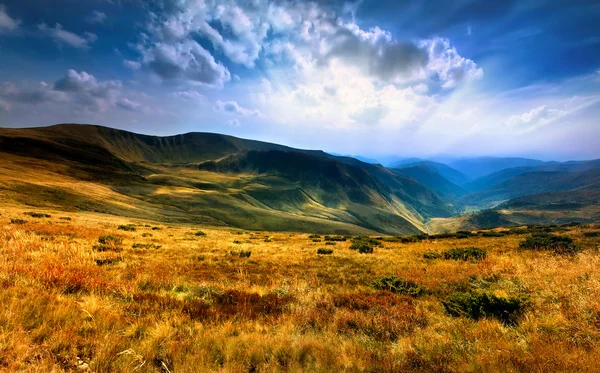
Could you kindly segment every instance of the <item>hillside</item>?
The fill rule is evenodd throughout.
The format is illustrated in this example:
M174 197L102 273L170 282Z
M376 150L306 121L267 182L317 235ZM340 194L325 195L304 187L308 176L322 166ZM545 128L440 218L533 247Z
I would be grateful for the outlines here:
M428 188L411 179L396 174L381 166L368 164L352 158L333 156L320 151L294 149L279 145L208 133L194 133L165 137L148 136L104 127L69 124L42 128L18 129L0 129L0 152L6 161L0 167L0 182L8 201L46 206L58 206L71 210L89 210L120 215L141 217L148 214L154 218L172 221L199 221L250 229L317 231L328 233L351 232L416 233L427 218L452 216L456 211ZM36 197L23 198L23 190ZM82 181L90 188L80 188Z
M476 158L469 158L457 160L449 163L448 166L462 173L472 180L509 168L531 166L541 165L544 162L538 160L525 158L513 158L491 157L478 157Z
M425 164L418 164L420 165L410 166L403 168L394 168L393 171L399 174L410 177L446 198L452 200L454 200L467 192L464 189L448 180L439 173Z
M410 167L420 166L424 166L438 173L438 174L452 183L458 185L464 184L468 182L468 177L462 173L454 169L447 165L448 164L433 161L416 159L408 159L403 161L397 162L389 166L389 168L396 169L402 169Z

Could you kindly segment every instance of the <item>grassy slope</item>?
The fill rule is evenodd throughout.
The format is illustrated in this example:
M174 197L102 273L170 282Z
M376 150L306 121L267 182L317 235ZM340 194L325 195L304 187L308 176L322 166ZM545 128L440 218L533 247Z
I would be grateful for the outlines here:
M219 135L194 133L163 138L140 135L99 126L61 125L47 128L11 130L0 130L0 150L15 164L19 164L21 170L6 187L16 199L22 184L27 186L28 193L53 193L43 188L54 188L63 197L41 199L50 206L61 204L66 208L100 211L130 216L139 216L145 208L152 217L171 220L213 222L252 229L316 231L331 233L355 233L376 231L390 233L416 233L429 216L451 216L451 212L440 199L424 186L395 174L385 168L342 157L334 157L319 151L293 150L283 146ZM256 170L244 174L232 175L194 170L195 164L208 160L218 160L244 150L267 154L277 151L296 155L300 160L287 165L289 172L284 176ZM312 160L312 165L321 170L332 165L343 173L345 177L332 180L326 172L311 175L310 188L293 179L294 168L300 167L304 158ZM78 181L93 183L107 191L107 196L117 193L120 199L128 199L130 208L114 206L109 202L99 207L106 198L88 195L84 190L64 187ZM41 186L38 173L42 168L53 175L54 185ZM350 192L343 190L349 183L357 184Z
M315 255L324 242L314 242L306 234L260 233L185 224L168 224L145 219L127 219L88 212L66 213L52 209L13 208L2 204L0 220L0 363L3 371L59 372L74 371L115 372L189 372L208 371L231 372L302 372L463 372L467 371L548 372L598 372L597 357L600 353L600 290L598 238L586 237L582 233L600 230L600 225L586 228L572 227L565 233L586 249L572 259L546 253L518 251L518 244L525 236L455 238L411 243L386 242L371 255L363 255L349 249L350 241L336 243L330 256ZM447 315L441 303L456 291L485 292L502 297L528 297L530 306L516 326L504 325L494 319L475 320ZM422 297L413 298L376 291L370 284L374 279L392 274L415 282L426 290ZM423 259L423 253L473 245L488 250L488 258L481 262ZM123 251L94 251L100 235L117 235L123 237ZM120 224L136 224L136 232L127 232L116 229ZM34 211L50 214L51 218L33 218L23 213ZM250 259L231 256L230 251L251 251ZM10 224L9 219L27 219L24 225ZM135 243L157 245L146 248L131 248ZM201 228L207 236L194 235Z

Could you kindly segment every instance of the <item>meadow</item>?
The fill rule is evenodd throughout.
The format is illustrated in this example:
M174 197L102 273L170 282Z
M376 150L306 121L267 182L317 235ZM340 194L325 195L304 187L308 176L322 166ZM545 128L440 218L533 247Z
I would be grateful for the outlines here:
M125 218L90 212L69 212L8 206L0 211L0 370L34 372L280 372L402 372L513 372L600 371L600 236L600 224L574 225L542 228L560 237L571 237L577 250L536 250L519 244L532 235L531 227L507 230L441 235L433 237L380 237L360 238L281 232L263 232Z

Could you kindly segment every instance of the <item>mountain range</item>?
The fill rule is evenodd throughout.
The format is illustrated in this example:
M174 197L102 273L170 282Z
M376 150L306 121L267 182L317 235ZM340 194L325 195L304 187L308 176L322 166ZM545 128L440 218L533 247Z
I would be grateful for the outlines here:
M312 150L295 149L286 146L211 133L193 133L164 137L150 136L94 125L63 124L55 126L19 129L0 129L0 202L52 207L70 211L93 211L133 217L150 217L168 222L193 222L258 230L299 231L344 234L411 234L496 225L547 223L559 221L588 221L600 218L600 160L569 162L546 162L523 158L495 158L485 157L455 160L448 163L417 159L398 161L386 167L374 162Z

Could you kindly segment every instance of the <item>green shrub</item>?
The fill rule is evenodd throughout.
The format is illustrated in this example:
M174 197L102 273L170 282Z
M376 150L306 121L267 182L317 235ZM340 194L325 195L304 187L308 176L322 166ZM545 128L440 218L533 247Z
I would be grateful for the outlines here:
M593 231L589 232L585 232L583 233L584 237L600 237L600 231Z
M518 244L520 249L529 250L534 250L553 251L557 254L575 254L583 249L573 242L573 239L567 236L559 236L548 233L534 233Z
M317 250L317 254L322 255L330 255L334 252L333 251L332 249L320 248Z
M324 239L326 241L335 241L344 242L348 239L346 237L342 236L325 236Z
M27 221L22 219L10 219L10 224L23 224L27 223Z
M265 237L264 240L264 242L272 242L272 238L268 237Z
M456 248L448 250L443 253L444 259L450 260L477 261L485 259L487 256L486 250L480 248L472 247L467 247L463 248Z
M432 239L439 239L454 238L455 236L455 234L453 233L439 233L441 234L437 234L429 236Z
M60 220L70 221L72 220L71 217L59 217Z
M96 251L118 251L122 250L122 245L123 241L122 237L110 235L100 236L98 240L99 245L96 245L92 248Z
M249 258L251 255L251 251L239 250L240 251L235 250L231 250L229 255L236 256L243 258Z
M329 242L325 242L325 245L336 245L336 243L334 242L327 241Z
M525 299L512 297L506 298L498 297L492 294L482 293L471 293L455 292L446 300L442 302L445 309L451 316L458 317L467 317L476 320L489 317L495 318L505 324L509 325L516 324L519 318L526 308L528 303Z
M507 234L503 232L489 231L485 231L481 233L482 237L503 237Z
M397 277L393 275L385 276L375 280L371 283L373 287L378 290L384 290L399 294L407 295L415 297L420 296L423 292L423 288L412 281Z
M432 259L438 259L442 257L442 256L443 255L436 251L429 251L423 254L423 258L431 260Z
M355 250L362 254L373 253L373 245L367 242L361 241L356 241L351 244L350 248L351 250Z
M319 239L312 239L312 242L321 242L321 240Z
M43 213L31 212L25 212L24 214L29 216L33 218L51 218L51 215Z
M321 237L320 235L316 234L312 234L307 237L310 239L320 239Z
M519 228L511 228L510 230L509 228L508 234L514 235L518 235L527 234L528 232L528 230L527 229Z
M460 239L465 239L473 236L473 234L469 231L457 231L455 235L455 238Z
M401 239L400 239L402 243L409 243L420 242L426 239L429 239L429 235L425 234L419 234L421 235L416 235L401 237Z
M151 237L154 236L150 233L144 233L143 232L142 237Z
M160 227L152 227L152 230L157 231L162 230Z
M136 231L136 227L135 226L131 224L126 224L128 225L119 225L118 228L119 230L128 231Z
M132 246L132 248L136 248L151 249L159 249L163 246L160 245L157 245L153 243L146 244L140 243L134 243Z
M201 231L198 231L193 234L196 236L206 236L206 233L205 233Z

